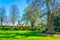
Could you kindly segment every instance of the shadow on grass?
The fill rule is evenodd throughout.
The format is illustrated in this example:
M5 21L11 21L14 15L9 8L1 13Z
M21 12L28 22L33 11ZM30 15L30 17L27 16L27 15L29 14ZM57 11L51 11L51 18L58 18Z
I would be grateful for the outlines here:
M20 36L30 37L28 36L39 36L46 37L46 34L43 35L42 33L34 32L29 32L21 34L19 33L14 34L17 36L21 35Z
M18 33L0 33L0 38L16 38L14 37L19 36L24 37L22 36L26 37L33 36L45 37L46 37L46 35L42 35L42 33L37 32L33 31L32 32L20 33L16 32Z

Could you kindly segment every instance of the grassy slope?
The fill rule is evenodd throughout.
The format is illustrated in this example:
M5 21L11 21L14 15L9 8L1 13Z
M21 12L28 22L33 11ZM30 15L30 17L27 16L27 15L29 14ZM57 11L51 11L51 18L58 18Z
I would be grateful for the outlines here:
M36 32L26 31L6 31L0 30L0 40L60 40L60 38L58 37L51 37L43 36L39 36Z

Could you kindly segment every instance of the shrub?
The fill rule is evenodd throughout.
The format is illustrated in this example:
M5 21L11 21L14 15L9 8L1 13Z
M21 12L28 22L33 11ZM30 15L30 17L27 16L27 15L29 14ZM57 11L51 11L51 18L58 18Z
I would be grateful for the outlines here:
M35 30L40 30L42 32L47 30L47 26L41 26L43 27L37 26L35 26Z

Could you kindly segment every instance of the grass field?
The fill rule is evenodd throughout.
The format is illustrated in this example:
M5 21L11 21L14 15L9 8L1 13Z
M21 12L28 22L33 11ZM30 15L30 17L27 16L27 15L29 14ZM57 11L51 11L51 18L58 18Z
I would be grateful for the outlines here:
M41 36L39 32L39 35L37 32L27 31L23 31L19 30L17 31L13 30L12 32L12 30L8 31L0 30L0 40L60 40L60 38L58 37L46 36Z

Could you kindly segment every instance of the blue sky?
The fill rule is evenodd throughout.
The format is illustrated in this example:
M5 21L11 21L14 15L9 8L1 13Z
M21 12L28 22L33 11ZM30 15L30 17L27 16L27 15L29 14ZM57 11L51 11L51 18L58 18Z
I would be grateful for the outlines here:
M10 9L13 4L15 5L16 4L19 9L20 15L21 18L23 13L24 13L24 9L25 9L27 5L26 1L28 0L0 0L0 8L3 7L5 7L7 15L8 17L10 12L11 9Z
M28 0L0 0L0 7L5 7L7 12L7 14L9 14L11 6L11 5L16 4L20 10L19 10L21 14L21 16L24 10L27 5L26 1Z

